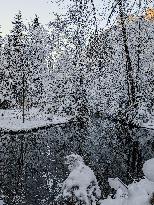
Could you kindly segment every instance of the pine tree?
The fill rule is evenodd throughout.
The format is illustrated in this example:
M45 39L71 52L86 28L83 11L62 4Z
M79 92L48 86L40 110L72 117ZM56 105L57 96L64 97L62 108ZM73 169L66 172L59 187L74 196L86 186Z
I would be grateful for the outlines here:
M70 10L69 9L70 15L70 19L74 25L75 29L73 37L73 43L75 47L75 53L73 65L73 69L76 74L75 83L75 89L74 98L76 106L75 110L77 119L80 124L81 128L82 128L87 124L89 117L90 112L89 108L87 95L86 88L86 83L85 81L87 69L87 62L85 52L86 54L86 44L92 29L91 30L90 26L94 29L97 29L97 25L96 28L95 27L96 19L95 12L95 8L93 2L94 1L87 1L77 0Z
M8 94L11 101L14 101L15 105L18 107L23 105L23 76L26 71L26 64L24 56L25 52L24 50L25 46L25 37L24 33L25 27L22 21L22 16L20 10L19 12L15 17L13 23L12 21L13 27L13 29L12 29L10 34L8 35L7 36L5 40L4 53L3 52L4 57L3 62L4 60L5 80L6 90L6 94Z
M46 79L48 72L47 64L47 60L50 50L50 38L48 32L39 22L39 18L40 17L36 16L33 21L32 24L29 25L27 37L27 44L28 60L29 74L28 78L29 90L29 96L30 106L34 106L41 105L43 102L43 97L45 90L44 88Z
M0 34L0 104L2 99L3 93L2 95L3 83L3 78L4 74L3 71L4 73L3 68L2 62L3 64L2 57L2 51L3 53L2 49L3 41L1 34L1 31Z

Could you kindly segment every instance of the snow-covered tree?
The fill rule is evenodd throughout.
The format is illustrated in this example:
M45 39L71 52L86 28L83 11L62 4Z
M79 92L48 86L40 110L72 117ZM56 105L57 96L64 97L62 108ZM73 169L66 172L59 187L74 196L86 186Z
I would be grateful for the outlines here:
M27 80L29 89L28 92L28 100L30 104L30 106L33 106L40 105L46 101L47 100L42 97L46 95L46 82L48 75L48 63L47 65L48 56L50 55L51 47L50 39L48 31L44 28L44 26L39 23L39 18L37 15L29 26L27 34L26 44L28 63L28 73Z
M75 50L72 41L71 31L69 27L69 23L67 18L63 18L60 16L56 15L56 17L49 25L51 32L50 36L53 44L53 49L50 56L49 57L48 61L49 63L48 67L50 72L48 90L48 100L50 104L49 105L50 109L53 113L62 115L65 114L71 114L72 112L73 105L72 98L71 94L74 86L73 84L74 74L73 70L74 50Z
M114 198L111 198L110 196L106 199L101 201L101 205L113 205L111 204L118 205L153 205L153 201L154 185L154 174L153 176L154 170L154 158L151 159L146 161L143 166L143 170L145 177L138 182L134 181L132 184L126 185L118 178L112 179L114 178L112 178L108 180L111 187L115 189L116 191Z
M26 59L24 58L25 40L25 32L24 34L25 27L22 21L22 16L20 11L15 17L13 22L13 29L12 29L10 34L6 36L5 41L3 56L4 76L4 92L5 90L4 96L6 96L18 106L23 104L23 77L24 73L26 70Z
M152 44L153 36L153 20L146 20L146 16L143 14L138 16L134 14L133 20L129 20L131 19L129 15L123 11L124 29L125 34L128 40L124 42L121 21L102 31L93 37L92 41L89 43L88 50L89 64L91 67L92 71L87 79L92 83L87 90L89 98L90 104L94 107L94 111L98 111L103 114L112 115L111 119L112 119L119 123L117 125L121 131L126 136L118 143L124 143L124 148L122 151L127 159L125 162L128 167L127 173L128 173L130 179L130 174L139 179L141 173L142 159L142 152L140 144L134 137L134 132L133 128L138 125L138 119L140 114L142 115L144 107L146 107L153 97L152 90L153 92L153 71L153 59L153 48ZM126 68L130 67L132 69L130 77L133 78L133 84L129 84L132 87L129 91L132 92L131 96L128 95L128 87L129 79L128 76L129 72L126 72ZM126 59L126 53L125 49L130 52L127 55L128 59ZM130 97L133 104L129 105ZM139 20L141 29L139 33ZM138 58L138 52L140 53ZM93 77L93 80L89 80ZM128 5L123 2L123 4ZM127 61L131 61L131 63Z
M64 181L62 189L63 197L64 199L68 199L71 203L72 200L72 203L80 204L80 202L87 205L93 204L93 205L97 202L101 195L101 192L96 178L93 171L87 166L85 165L83 160L82 157L76 154L71 154L66 157L66 163L70 172L70 173L66 180Z
M0 104L2 99L1 98L3 97L2 94L3 90L2 92L3 86L3 73L4 75L3 70L4 72L3 68L3 64L2 55L3 49L2 51L3 47L2 49L3 41L3 39L1 35L1 31L0 33Z

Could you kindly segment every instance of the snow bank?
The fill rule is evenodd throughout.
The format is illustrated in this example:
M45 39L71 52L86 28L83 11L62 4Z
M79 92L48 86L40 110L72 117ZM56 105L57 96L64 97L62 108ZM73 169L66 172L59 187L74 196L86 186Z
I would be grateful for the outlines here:
M71 199L74 195L76 201L81 201L87 205L92 204L96 204L96 200L101 197L101 192L99 187L95 176L93 171L87 166L85 165L83 160L81 156L73 154L72 154L66 157L66 164L68 164L68 168L70 172L70 173L67 179L64 181L62 189L64 199L65 198Z
M149 112L146 104L145 103L141 103L143 104L139 105L138 113L136 117L137 121L141 127L152 129L154 129L154 112L153 110L150 114ZM154 110L154 108L151 109Z
M74 117L69 116L65 117L67 116L63 117L65 116L56 116L56 115L52 117L52 124L60 124L65 123L72 119Z
M101 205L151 205L150 202L150 197L151 199L153 192L154 194L154 183L145 178L146 179L143 179L139 182L133 183L128 186L128 194L122 192L121 188L120 188L116 191L120 193L118 194L116 194L114 199L109 198L101 201Z
M143 122L139 123L141 124L141 127L149 128L150 129L154 129L154 111L153 113L148 115L148 119L147 122Z
M5 205L3 198L4 198L4 195L3 195L1 196L0 197L0 205Z
M6 130L18 131L23 130L28 130L41 127L48 126L54 124L59 124L66 123L74 117L70 116L64 116L66 117L60 116L52 116L49 114L47 114L43 111L39 111L41 110L37 108L33 108L28 111L25 111L25 121L23 124L22 119L22 110L0 110L0 128Z
M151 181L154 182L154 158L153 158L149 160L144 163L143 168L143 172L146 177Z
M0 205L4 205L4 203L1 199L0 201Z
M117 190L114 200L109 197L107 199L100 201L101 203L101 205L152 205L154 204L150 203L150 199L153 197L154 191L154 158L145 162L143 166L143 171L145 175L145 178L140 180L139 182L135 182L127 186L122 183L118 178L112 179L114 178L109 179L109 182L110 186L116 190Z
M101 205L124 205L124 199L123 198L115 199L117 200L109 198L101 201L100 200Z
M126 185L117 177L118 178L113 179L115 178L109 178L108 180L110 187L116 189L114 190L119 190L119 189L123 191L123 193L127 193L126 194L128 193L128 189L127 185Z
M4 204L3 200L0 200L0 205L4 205Z
M154 129L154 119L150 119L147 123L141 123L141 127L147 128L150 129Z
M152 182L146 178L145 178L143 179L142 179L138 182L133 183L128 186L128 195L129 197L136 196L140 196L142 195L147 196L149 197L150 195L151 197L154 192L154 182Z

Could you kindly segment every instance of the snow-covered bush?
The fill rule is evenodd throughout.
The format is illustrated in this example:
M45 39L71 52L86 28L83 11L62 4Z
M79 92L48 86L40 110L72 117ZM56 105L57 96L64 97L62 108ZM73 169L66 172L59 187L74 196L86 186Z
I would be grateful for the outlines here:
M0 205L5 205L5 203L4 203L4 195L3 194L1 194L1 192L0 192ZM1 191L1 190L0 190Z
M72 154L66 157L66 163L70 172L70 173L67 179L64 181L62 189L63 198L73 202L77 204L81 202L82 203L87 205L91 204L95 205L98 198L99 199L101 195L100 187L99 189L98 183L93 171L87 166L85 165L83 160L82 157L76 154Z
M143 166L143 171L145 175L144 179L142 179L138 182L134 182L131 184L127 186L121 182L122 181L117 178L113 179L111 178L109 179L109 183L112 188L116 189L117 192L113 200L110 196L106 199L101 201L101 205L153 205L154 203L154 158L145 162Z
M143 172L147 179L148 179L153 182L154 182L154 158L148 160L144 163L143 168Z

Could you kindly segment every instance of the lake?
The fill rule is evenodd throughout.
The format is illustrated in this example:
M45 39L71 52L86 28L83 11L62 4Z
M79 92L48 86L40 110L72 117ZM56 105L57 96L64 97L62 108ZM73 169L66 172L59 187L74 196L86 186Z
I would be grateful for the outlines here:
M135 178L138 179L143 176L142 171L142 165L145 160L154 157L154 130L142 128L135 128L130 130L108 119L97 118L93 118L84 129L74 122L50 127L27 132L14 133L1 131L0 146L0 193L4 195L6 204L9 205L15 204L16 205L49 205L60 192L62 183L66 178L69 173L65 164L65 156L72 153L80 154L84 158L85 162L95 173L102 191L102 197L111 192L107 182L108 177L118 177L127 184Z

